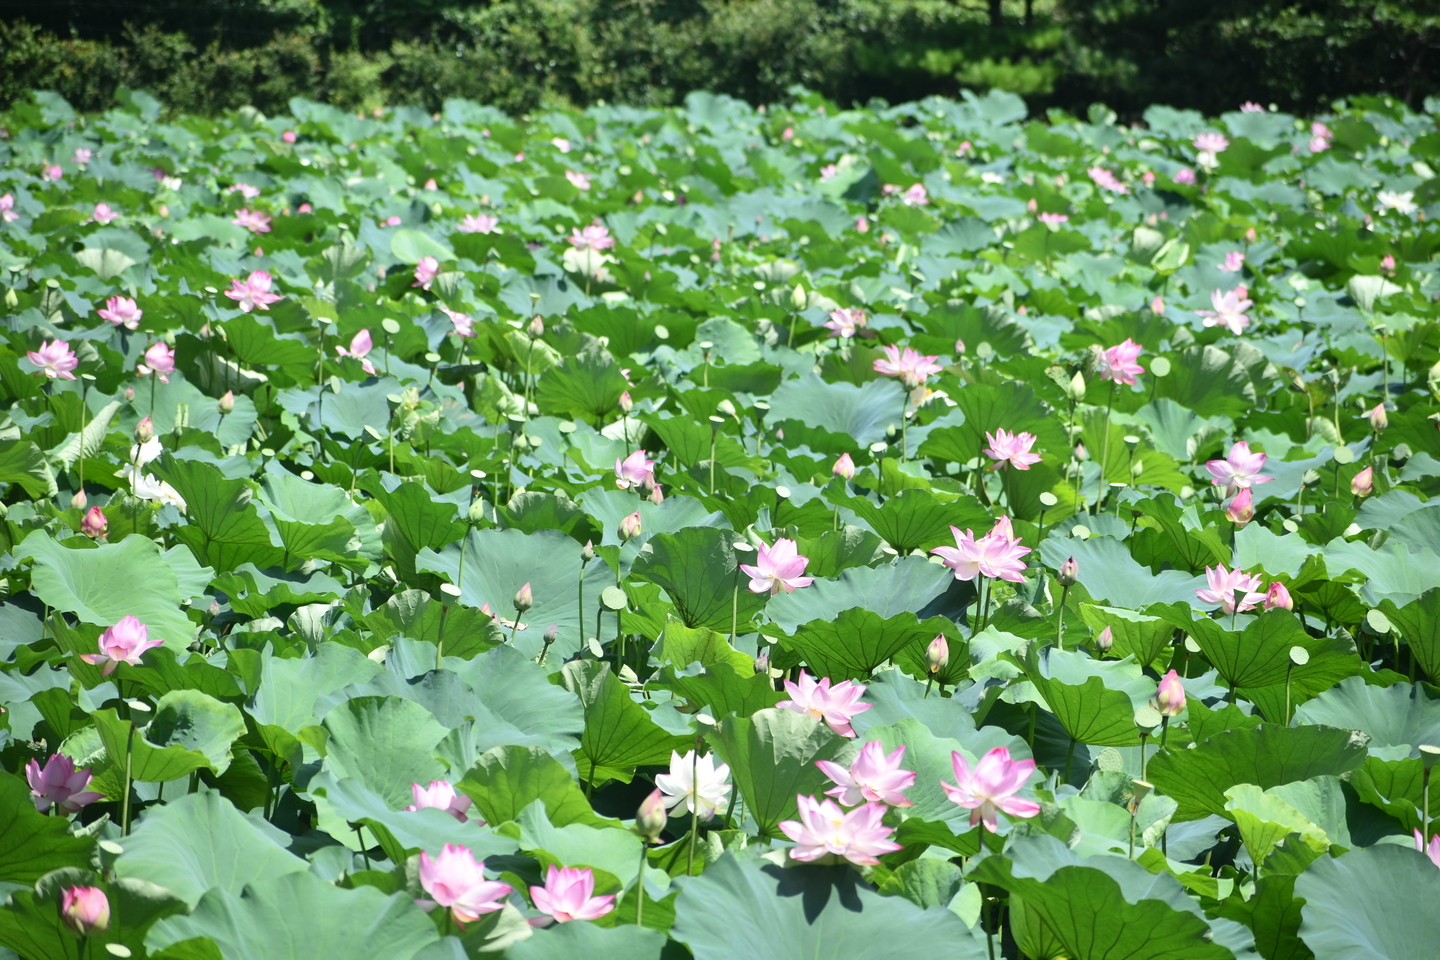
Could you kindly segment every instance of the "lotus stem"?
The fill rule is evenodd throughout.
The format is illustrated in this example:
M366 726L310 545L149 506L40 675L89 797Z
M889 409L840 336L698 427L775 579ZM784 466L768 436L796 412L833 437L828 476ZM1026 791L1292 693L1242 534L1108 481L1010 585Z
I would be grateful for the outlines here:
M1108 455L1110 421L1117 382L1112 380L1108 394L1102 438L1101 456L1098 465L1099 469L1097 481L1097 497L1092 509L1092 516L1097 515L1105 495L1105 468Z
M644 886L644 873L647 863L646 840L642 837L639 871L637 875L637 886L636 927L643 927L643 911L645 895Z

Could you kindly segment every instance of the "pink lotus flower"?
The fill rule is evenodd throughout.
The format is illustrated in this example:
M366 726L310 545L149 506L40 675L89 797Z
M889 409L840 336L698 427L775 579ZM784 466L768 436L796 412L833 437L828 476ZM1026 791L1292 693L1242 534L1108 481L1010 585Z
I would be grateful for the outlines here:
M38 811L44 814L57 804L66 813L78 812L83 806L103 798L103 794L87 790L91 781L91 767L76 770L70 757L57 753L49 758L42 769L37 761L32 759L26 764L26 775L32 794L32 799Z
M1123 195L1130 193L1130 189L1115 177L1113 173L1102 167L1097 166L1089 168L1087 172L1092 180L1099 188Z
M1037 219L1041 222L1051 226L1056 226L1068 222L1069 218L1067 214L1046 212L1038 214Z
M7 223L12 222L18 219L20 215L14 209L14 197L10 192L0 196L0 220Z
M777 707L808 715L823 720L838 736L855 737L850 721L856 715L869 709L872 705L859 702L867 687L849 679L832 686L829 677L818 680L802 669L797 683L786 679L784 686L791 699L777 703Z
M697 758L693 750L683 756L673 750L668 773L656 775L655 785L662 794L665 809L698 815L699 819L707 821L727 808L731 786L726 782L730 772L728 765L722 763L716 766L714 754L707 754Z
M482 214L477 215L467 215L460 223L457 228L459 232L468 233L493 234L499 222L498 217Z
M1265 599L1266 595L1258 591L1262 585L1260 577L1243 573L1239 570L1230 571L1221 563L1214 568L1206 567L1206 577L1209 589L1196 590L1197 597L1204 603L1221 605L1223 612L1228 615L1236 612L1236 591L1243 591L1238 610L1244 612L1254 609L1255 605Z
M78 359L65 341L57 340L50 342L42 341L40 348L34 351L27 351L27 359L43 373L47 379L76 379L72 371L78 367Z
M739 569L750 577L749 590L757 594L768 593L772 596L782 591L788 593L811 584L814 578L802 576L809 560L804 556L798 555L795 541L779 537L771 547L761 544L758 548L756 565L739 564Z
M621 489L629 489L633 487L646 487L654 483L654 473L655 461L647 459L643 450L637 450L622 460L617 458L615 466L616 486Z
M335 349L338 357L350 357L360 362L363 370L370 376L376 376L377 373L373 363L366 358L373 348L373 342L367 327L356 333L351 342L348 349L337 345Z
M41 177L44 181L57 182L63 177L63 170L59 164L45 166L42 170Z
M1174 183L1188 185L1196 182L1196 176L1193 170L1186 168L1181 168L1174 173L1173 178Z
M992 833L998 829L997 810L1019 818L1035 817L1040 811L1039 804L1015 796L1035 770L1034 760L1012 761L1007 747L996 747L983 756L972 772L965 758L958 752L952 752L952 766L958 787L942 781L941 786L951 801L971 811L970 826L981 823Z
M447 843L433 860L425 850L420 853L419 877L422 888L437 904L450 910L455 920L463 924L474 920L484 914L498 911L504 907L503 899L514 890L509 884L485 880L483 864L477 862L469 848Z
M81 533L93 539L100 539L105 537L108 531L108 519L99 506L92 506L84 516L81 522Z
M1264 602L1264 610L1278 609L1293 610L1294 606L1293 600L1285 585L1277 580L1270 584Z
M865 744L860 753L848 769L828 760L816 761L817 765L837 786L825 792L843 806L850 807L867 802L878 802L897 807L908 807L914 805L902 793L914 784L917 773L899 768L906 749L903 744L887 756L879 742L870 742Z
M1164 717L1175 717L1185 710L1186 702L1186 693L1176 670L1172 669L1164 675L1159 683L1156 696L1152 703L1155 709Z
M1193 137L1192 144L1196 150L1202 153L1216 154L1225 150L1230 145L1228 140L1224 135L1213 132L1205 132Z
M422 189L429 191L434 191L438 190L438 186L437 181L433 178L428 178Z
M643 531L643 522L640 513L636 510L624 518L619 524L617 534L623 543L640 536Z
M1262 452L1251 452L1247 441L1237 441L1231 448L1225 459L1207 461L1206 468L1213 478L1213 485L1226 487L1225 496L1233 496L1238 490L1269 482L1275 478L1260 475L1268 456Z
M142 377L154 374L164 383L169 383L169 375L175 371L175 352L163 342L159 342L148 348L144 355L144 362L137 365L137 374Z
M261 192L259 188L249 184L238 182L226 189L226 193L239 192L244 199L253 199L259 196Z
M1029 432L1012 433L1003 429L997 429L994 435L986 431L986 437L990 444L983 452L995 461L988 469L996 470L1008 465L1020 470L1029 470L1031 465L1041 462L1042 456L1031 452L1037 437Z
M1203 323L1205 327L1222 326L1239 336L1251 321L1245 311L1254 305L1247 297L1243 287L1223 293L1218 290L1212 291L1211 298L1213 310L1197 310L1196 314L1204 318Z
M268 305L284 298L280 295L271 293L273 279L265 270L255 270L245 280L231 279L231 289L225 291L225 296L236 301L242 312L248 313L253 309L268 310Z
M1428 846L1419 828L1413 830L1416 850L1425 854L1436 867L1440 867L1440 834L1430 838Z
M433 808L442 810L461 822L465 822L469 819L466 814L472 803L471 798L455 791L454 786L447 781L430 781L428 787L423 787L418 783L412 783L412 791L413 803L403 808L407 812L414 812L422 809ZM478 824L483 826L485 822L476 820Z
M1224 263L1218 267L1220 272L1229 273L1235 273L1241 270L1245 262L1246 256L1243 252L1235 251L1230 251L1225 254Z
M579 920L595 920L613 911L615 895L594 897L594 874L589 868L558 867L552 864L547 869L546 882L543 887L530 886L530 894L536 909L560 922Z
M1252 488L1244 487L1224 507L1225 514L1234 523L1243 525L1253 519L1255 512L1253 502Z
M313 212L312 204L308 203L301 203L297 209L297 213L301 214L305 214Z
M94 154L91 149L84 147L80 147L75 150L72 159L72 163L83 168L93 159Z
M915 206L928 205L929 201L926 189L923 184L915 183L905 190L901 196L902 204L908 206Z
M903 349L894 345L886 345L884 349L885 359L874 360L873 370L885 376L898 377L907 388L912 389L923 385L930 375L940 372L942 368L937 362L939 356L925 356L908 346Z
M822 183L834 178L838 173L838 169L837 165L832 163L822 166L819 172L819 179Z
M1327 138L1315 137L1309 140L1308 147L1312 154L1316 154L1329 149L1331 144Z
M1396 271L1397 267L1397 263L1393 254L1387 254L1381 259L1380 266L1381 271L1389 275L1393 275Z
M1258 113L1265 112L1264 107L1257 103L1249 101L1240 104L1240 112L1245 113Z
M610 236L607 226L598 223L586 226L582 229L574 228L571 235L567 239L570 244L580 250L590 249L601 251L614 246L616 240Z
M584 191L589 190L591 185L591 181L590 177L582 173L571 170L568 170L564 173L568 181L578 189Z
M476 336L474 325L474 318L469 315L454 311L442 305L438 308L451 320L455 334L462 338L472 338Z
M796 845L788 853L792 859L803 862L813 862L828 858L842 858L857 865L875 865L879 863L878 856L901 849L901 845L889 839L894 831L882 823L887 807L879 803L866 803L848 812L844 811L831 800L816 801L813 797L797 795L800 819L779 822L779 827Z
M393 227L400 226L403 221L398 215L393 215L380 222L381 227Z
M854 462L847 451L838 457L832 468L832 475L848 481L854 477L856 470Z
M101 202L96 204L90 221L103 225L110 223L119 217L119 214L115 211L106 203Z
M297 140L297 134L292 130L286 130L281 135L282 141L288 144L294 144Z
M1162 297L1157 295L1152 301L1149 308L1158 316L1164 315L1166 307L1165 303Z
M1136 375L1146 371L1136 361L1143 351L1143 346L1127 338L1122 343L1101 352L1099 363L1100 368L1099 375L1101 379L1110 380L1118 384L1133 385L1137 383Z
M134 666L139 664L143 654L150 649L164 645L162 640L150 640L147 626L131 614L123 617L120 621L103 632L98 641L99 652L95 654L82 654L81 659L93 665L106 664L100 673L105 676L110 675L121 662Z
M438 260L432 256L425 256L420 259L415 268L414 273L415 282L411 286L420 288L424 290L429 290L431 284L441 271Z
M930 552L941 557L944 565L952 570L957 580L969 581L980 575L1015 582L1023 582L1026 568L1022 558L1032 550L1014 538L1009 518L1001 516L990 533L976 541L971 530L962 531L955 527L950 528L956 541L956 547L942 546L933 548Z
M1141 176L1141 181L1146 186L1153 186L1156 179L1156 174L1151 170L1145 170Z
M123 326L131 331L136 330L143 315L143 311L139 309L135 300L121 296L112 296L106 302L105 307L98 309L97 313L103 319L118 327Z
M243 208L237 211L232 223L236 225L247 229L256 234L263 234L271 231L271 217L263 212L249 210Z
M82 937L88 937L108 930L110 919L110 907L106 894L100 888L85 886L69 886L63 891L60 911L63 922L73 931Z
M863 216L857 217L855 227L856 231L862 234L869 232L870 225L867 217Z
M857 308L839 308L829 313L829 319L822 325L826 328L831 329L831 338L852 338L856 335L859 328L866 326L868 319L865 311Z
M1361 498L1367 497L1374 492L1374 474L1373 467L1367 466L1352 479L1350 486L1352 494Z

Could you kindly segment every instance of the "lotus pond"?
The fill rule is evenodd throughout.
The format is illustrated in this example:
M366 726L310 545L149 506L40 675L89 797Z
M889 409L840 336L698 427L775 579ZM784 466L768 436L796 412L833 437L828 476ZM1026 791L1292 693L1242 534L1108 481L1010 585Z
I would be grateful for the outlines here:
M647 960L866 958L1157 960L1432 958L1440 941L1440 853L1429 796L1440 727L1440 234L1439 113L1361 97L1311 119L1248 104L1215 119L1154 106L1132 127L1105 110L1035 119L1009 94L847 110L804 93L768 111L702 94L669 111L607 106L514 118L468 102L358 116L297 99L286 116L167 117L147 94L122 90L122 107L83 118L52 93L12 106L0 122L0 482L0 957L279 960L331 957Z

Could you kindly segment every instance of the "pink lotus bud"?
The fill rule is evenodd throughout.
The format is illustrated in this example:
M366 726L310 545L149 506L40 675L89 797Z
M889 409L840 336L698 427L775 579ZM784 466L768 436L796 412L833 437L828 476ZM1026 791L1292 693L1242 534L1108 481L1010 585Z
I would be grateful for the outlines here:
M71 508L84 511L88 504L88 498L83 488L75 492L71 499Z
M1366 467L1353 478L1350 485L1351 493L1361 498L1367 497L1373 493L1374 487L1374 473L1372 467Z
M957 357L966 355L966 345L962 339L957 338L954 345L954 351Z
M154 434L154 427L152 418L147 416L139 421L135 429L135 438L137 443L144 444L153 438Z
M283 132L281 137L284 143L293 144L297 141L297 136L295 132L291 130L287 130Z
M64 889L61 907L61 916L64 923L82 937L104 932L109 928L110 906L105 893L97 887L73 886Z
M1150 306L1153 313L1157 315L1163 315L1165 311L1165 304L1163 298L1157 295L1152 301Z
M868 232L870 227L868 219L864 216L857 217L855 229L862 234Z
M619 536L622 541L628 541L640 535L642 531L642 523L640 514L638 510L621 520L619 527Z
M1176 671L1172 669L1160 681L1154 704L1155 709L1160 712L1163 717L1174 717L1184 711L1186 704L1186 694Z
M935 674L942 670L948 665L949 659L948 643L943 635L939 635L932 640L926 651L926 663L929 673Z
M643 801L637 813L634 830L649 843L656 842L668 823L668 813L665 803L665 794L657 788Z
M649 493L647 499L653 504L659 506L664 500L664 496L661 487L657 484L652 484L649 489Z
M547 646L553 644L558 638L559 629L558 624L552 623L547 629L542 638Z
M222 416L229 415L234 411L235 405L235 399L233 391L227 391L217 402L217 409Z
M763 653L756 658L754 665L754 673L758 675L768 675L770 668L770 658L768 653Z
M1253 243L1257 242L1257 231L1252 227L1246 231L1245 240L1248 243Z
M434 178L430 178L425 183L423 189L430 191L438 190L437 182Z
M1368 412L1368 417L1373 430L1378 433L1384 430L1388 427L1388 417L1386 408L1383 401L1374 408Z
M1084 461L1089 459L1087 451L1083 443L1077 443L1075 447L1075 456L1077 460Z
M518 613L523 613L531 608L534 600L532 588L530 582L526 582L520 589L515 596L513 600L513 604Z
M1027 210L1034 215L1038 210L1038 203L1036 199L1032 197L1027 204Z
M127 385L124 391L124 395L127 402L133 402L135 395L135 391L133 385Z
M623 391L618 401L618 407L622 413L627 415L633 409L634 403L629 391Z
M1078 580L1078 564L1075 558L1072 556L1065 561L1061 566L1057 574L1057 582L1063 587L1069 587L1074 585Z
M1294 610L1294 601L1283 583L1276 581L1271 583L1265 597L1264 606L1266 610L1281 608L1287 610Z
M1229 519L1236 524L1244 524L1252 520L1255 514L1251 488L1246 487L1241 489L1237 495L1231 499L1225 507L1224 511Z
M1112 648L1114 643L1112 627L1107 624L1095 638L1096 646L1100 653L1108 653Z
M90 508L81 521L81 532L92 539L100 539L106 536L108 529L108 519L98 505Z
M532 339L542 337L545 331L545 326L541 317L537 315L532 320L526 327L526 332Z
M587 563L595 558L595 553L592 541L587 540L586 544L582 548L582 561Z
M1382 259L1380 265L1380 269L1384 272L1391 275L1395 273L1397 265L1393 254L1386 254Z
M854 462L849 453L845 452L837 459L832 468L832 475L848 481L854 477L856 471Z

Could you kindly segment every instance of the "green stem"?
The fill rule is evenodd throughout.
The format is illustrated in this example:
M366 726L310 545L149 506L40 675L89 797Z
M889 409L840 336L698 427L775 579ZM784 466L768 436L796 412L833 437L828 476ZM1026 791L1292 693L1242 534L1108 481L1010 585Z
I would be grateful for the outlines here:
M908 428L907 413L909 394L905 392L902 383L902 408L901 415L902 439L900 455L900 462L905 462L908 456Z
M692 810L691 835L689 839L686 876L693 876L693 865L696 849L699 819L698 814L698 786L696 780L699 750L697 746L692 753L692 783L690 799Z
M122 798L122 835L128 835L130 826L130 818L133 760L133 744L135 732L135 726L132 720L129 727L126 751L124 785L124 790Z
M1057 649L1063 651L1063 620L1065 608L1068 597L1069 586L1065 584L1062 588L1062 596L1060 604L1057 610L1057 621L1056 644Z
M643 875L647 864L646 841L642 838L642 845L640 859L639 872L637 876L637 890L636 927L643 927L643 912L645 895Z
M1077 741L1072 736L1070 745L1067 754L1064 778L1064 783L1069 783L1070 781L1073 758Z
M1097 515L1105 494L1105 468L1108 457L1109 435L1110 422L1117 383L1112 379L1108 395L1102 440L1101 456L1098 463L1099 469L1097 484L1097 498L1092 510L1092 515Z
M360 851L366 865L367 870L371 870L371 863L368 857L368 850L364 842L362 827L357 823L354 828L357 836L357 840L360 846Z

